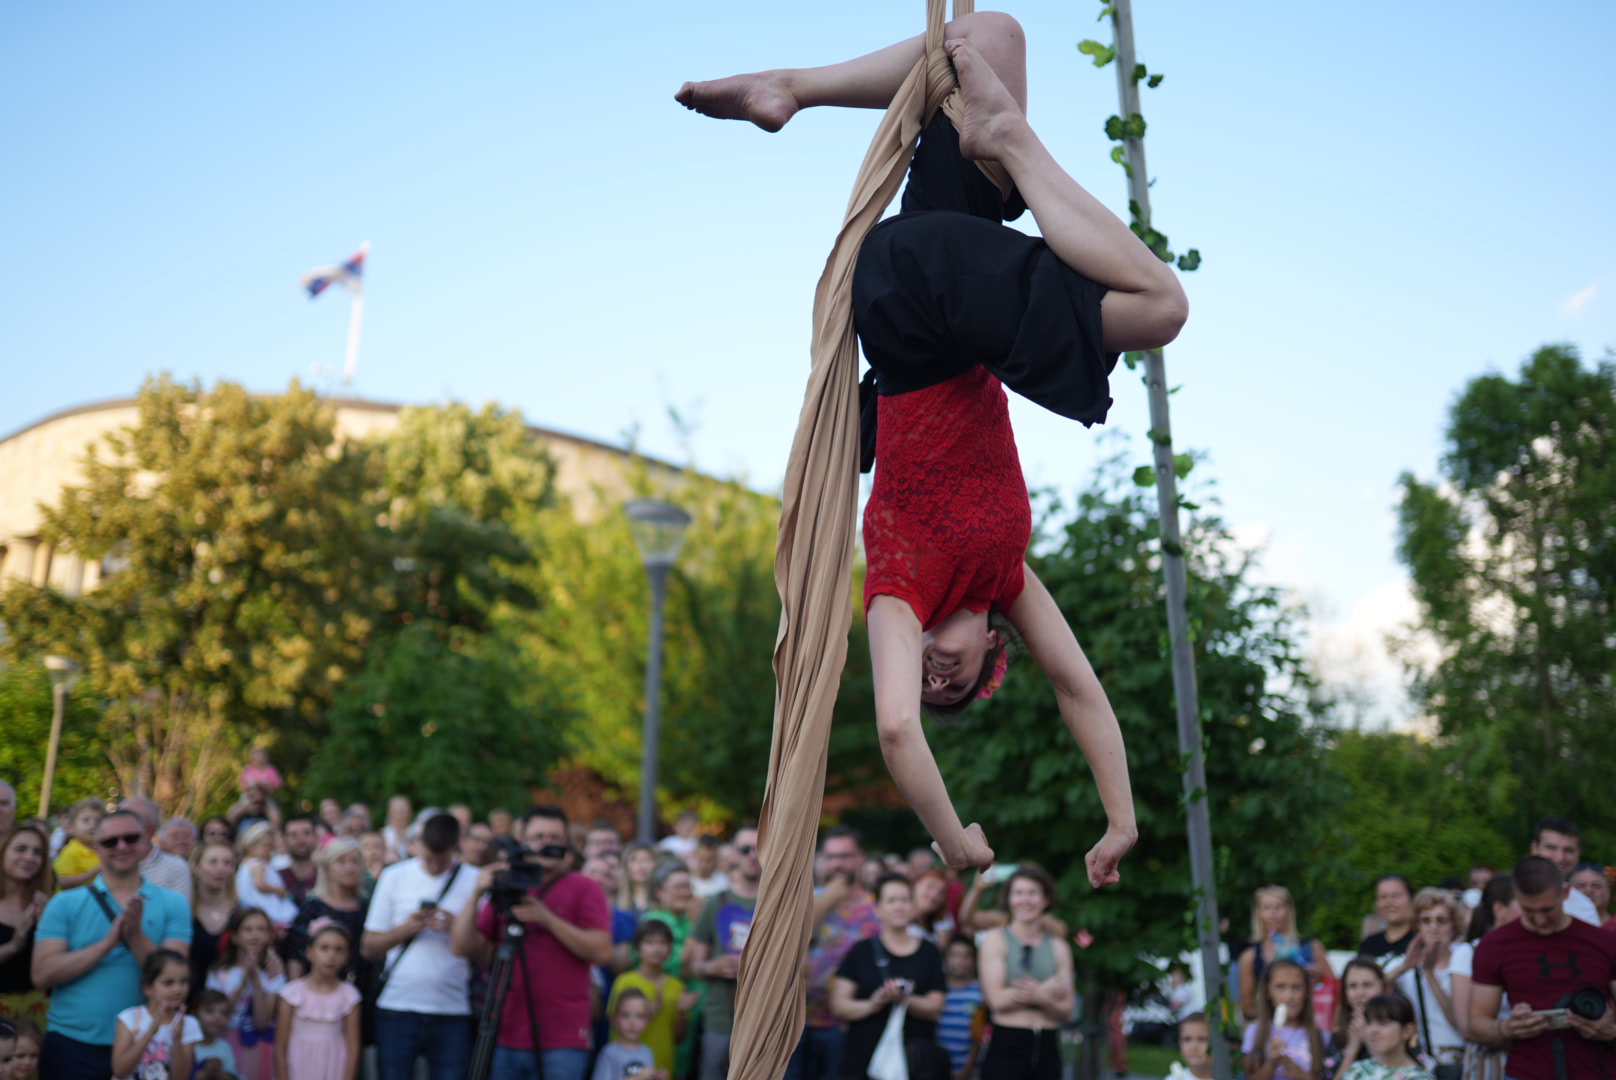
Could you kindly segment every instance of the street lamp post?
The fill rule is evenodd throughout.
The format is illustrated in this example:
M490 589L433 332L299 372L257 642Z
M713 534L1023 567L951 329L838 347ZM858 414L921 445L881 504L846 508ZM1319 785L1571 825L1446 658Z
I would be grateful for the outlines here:
M643 735L642 778L638 819L638 838L645 843L655 843L656 800L660 731L660 704L664 611L668 579L682 541L684 531L690 522L690 515L677 506L651 499L638 499L626 503L625 510L651 584L652 606L645 692L646 700Z
M64 714L66 696L77 682L81 667L71 659L53 655L43 658L52 685L53 697L53 718L50 732L44 776L42 784L39 818L48 819L56 763Z

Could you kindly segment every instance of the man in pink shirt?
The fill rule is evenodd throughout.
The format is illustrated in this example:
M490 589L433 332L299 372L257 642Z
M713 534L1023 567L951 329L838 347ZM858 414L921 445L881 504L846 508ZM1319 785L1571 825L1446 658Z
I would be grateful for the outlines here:
M524 817L516 833L542 871L540 884L510 906L508 916L487 898L498 873L508 868L502 860L482 870L474 894L482 902L467 904L456 918L452 940L454 953L482 966L491 962L509 917L524 924L523 951L517 957L497 1034L490 1080L584 1080L590 1049L590 965L607 965L611 959L610 912L604 891L592 878L572 872L566 814L557 806L535 806Z

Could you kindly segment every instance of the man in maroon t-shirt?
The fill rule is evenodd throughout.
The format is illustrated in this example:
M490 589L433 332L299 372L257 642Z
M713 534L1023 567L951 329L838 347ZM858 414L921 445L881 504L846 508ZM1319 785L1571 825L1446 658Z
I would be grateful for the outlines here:
M1470 1022L1476 1042L1509 1047L1506 1073L1513 1080L1572 1080L1603 1075L1603 1057L1616 1054L1616 1014L1608 999L1616 992L1616 935L1568 916L1563 907L1567 887L1559 866L1540 856L1527 856L1516 865L1512 875L1522 918L1485 934L1474 955ZM1567 1027L1552 1027L1544 1011L1566 1007L1569 996L1585 989L1605 1007L1597 1021L1570 1012ZM1503 995L1511 1001L1510 1015L1498 1018Z
M590 1048L590 965L607 965L612 959L610 912L604 891L592 878L570 871L567 815L557 806L536 806L524 817L517 834L543 870L541 885L511 907L510 916L524 923L523 954L517 958L499 1025L490 1077L494 1079L542 1075L547 1080L584 1080ZM454 952L477 964L488 965L505 930L503 915L488 901L466 904L457 916L452 941ZM485 867L477 880L476 897L485 897L505 862ZM534 1047L532 1031L537 1027L538 1047ZM542 1074L533 1067L542 1058Z

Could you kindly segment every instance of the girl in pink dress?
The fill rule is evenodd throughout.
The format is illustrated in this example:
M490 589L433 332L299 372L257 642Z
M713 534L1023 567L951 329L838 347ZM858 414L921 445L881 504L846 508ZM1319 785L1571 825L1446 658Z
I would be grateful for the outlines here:
M334 922L320 926L318 921L306 953L311 973L281 989L277 1011L276 1076L301 1080L356 1080L360 1055L360 992L341 977L353 947L346 930Z

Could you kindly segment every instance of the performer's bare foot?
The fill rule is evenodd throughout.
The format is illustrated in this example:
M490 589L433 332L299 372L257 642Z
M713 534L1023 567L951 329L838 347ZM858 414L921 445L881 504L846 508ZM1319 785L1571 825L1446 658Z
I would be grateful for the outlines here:
M952 39L944 45L954 65L960 86L965 113L959 132L961 152L966 158L974 160L1001 160L1010 139L1028 130L1025 116L1015 99L974 46L964 39Z
M676 100L688 108L715 118L748 120L768 132L778 132L799 109L799 104L788 88L783 72L772 71L739 75L708 82L686 82L676 95Z

